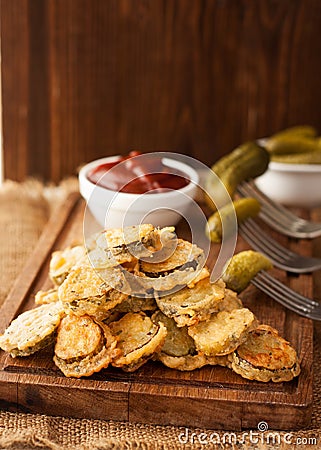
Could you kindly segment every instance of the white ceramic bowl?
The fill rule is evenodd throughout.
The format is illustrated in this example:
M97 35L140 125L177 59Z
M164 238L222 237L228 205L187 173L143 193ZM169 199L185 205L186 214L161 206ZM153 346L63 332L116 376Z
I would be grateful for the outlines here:
M178 190L160 193L143 194L119 193L102 187L93 183L87 178L87 174L94 168L102 164L116 161L120 156L112 156L93 161L82 167L79 173L79 184L80 192L86 201L88 207L95 218L103 228L115 228L143 223L151 223L155 226L161 227L174 225L183 217L188 213L188 208L195 197L197 193L199 178L198 173L190 166L181 161L170 158L163 157L163 163L168 166L179 170L185 174L191 181L188 185Z
M321 164L294 164L274 162L270 162L269 166L266 172L255 180L257 187L264 193L272 199L285 205L292 206L296 206L310 208L321 205Z

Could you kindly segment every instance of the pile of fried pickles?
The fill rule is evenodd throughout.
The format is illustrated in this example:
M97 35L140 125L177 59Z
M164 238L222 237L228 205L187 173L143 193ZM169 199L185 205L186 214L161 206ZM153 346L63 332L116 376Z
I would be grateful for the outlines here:
M269 325L261 324L250 310L244 307L236 292L229 289L223 278L211 283L205 261L204 251L188 241L177 238L173 227L159 229L147 224L120 229L104 230L94 236L86 246L78 245L53 252L50 263L49 276L53 284L52 290L38 292L35 297L35 308L22 313L14 320L0 337L0 347L14 357L26 357L44 348L53 352L53 361L66 377L81 377L90 376L110 365L128 372L135 371L149 360L159 361L169 368L186 371L198 369L206 365L218 365L228 367L243 377L251 380L280 382L290 380L299 374L300 368L296 351Z

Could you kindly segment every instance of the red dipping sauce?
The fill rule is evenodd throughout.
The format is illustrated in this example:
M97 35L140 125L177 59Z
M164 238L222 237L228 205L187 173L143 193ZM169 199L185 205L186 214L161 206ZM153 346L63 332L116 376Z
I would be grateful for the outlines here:
M122 156L115 161L99 165L87 173L87 178L93 183L110 190L118 192L130 193L134 194L157 193L180 189L188 185L190 181L183 172L173 168L170 168L164 165L161 158L152 158L143 163L134 159L135 156L141 155L141 152L133 151L126 156ZM109 170L123 162L120 166L118 170Z

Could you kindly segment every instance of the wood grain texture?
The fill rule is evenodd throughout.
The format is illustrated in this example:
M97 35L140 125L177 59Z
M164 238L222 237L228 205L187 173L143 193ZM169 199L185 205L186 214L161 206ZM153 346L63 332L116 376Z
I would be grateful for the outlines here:
M186 153L210 164L242 142L267 135L284 127L299 123L309 123L320 128L321 117L320 58L321 1L317 0L160 0L1 0L1 31L4 147L6 177L20 180L31 174L56 181L75 172L80 164L99 157L139 149L145 152L161 150Z
M136 422L237 430L244 428L256 428L259 420L265 420L272 429L297 429L308 425L311 419L312 401L312 341L313 329L312 322L287 310L251 285L241 295L244 305L252 310L261 322L266 323L279 330L280 334L290 341L297 350L301 364L302 371L299 377L287 383L263 383L246 380L227 368L210 366L190 372L181 372L167 368L157 362L150 361L135 372L127 373L112 367L104 370L88 378L80 379L65 378L52 361L53 348L49 347L26 358L13 358L0 351L0 407L29 412L76 417L108 419ZM49 288L48 269L51 252L83 239L84 201L74 193L55 215L57 219L49 222L29 262L7 299L0 314L0 333L17 314L34 306L34 295L38 290ZM293 278L274 268L275 276L305 295L313 296L311 275L303 275ZM300 251L307 254L311 253L311 242L305 241L300 247ZM235 251L249 248L240 238ZM283 238L281 242L295 249L298 244ZM186 230L178 225L177 234L182 237L186 236ZM213 244L209 264L219 248Z

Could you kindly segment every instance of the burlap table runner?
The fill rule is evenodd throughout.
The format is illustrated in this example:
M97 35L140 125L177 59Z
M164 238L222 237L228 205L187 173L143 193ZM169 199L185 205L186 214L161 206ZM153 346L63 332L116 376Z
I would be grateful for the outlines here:
M274 438L265 439L263 432L250 438L241 433L229 434L224 436L224 432L215 432L204 429L189 429L187 440L185 428L169 426L158 426L108 421L74 419L31 414L13 413L6 411L0 411L0 449L44 449L89 450L112 449L196 449L211 448L244 449L290 449L294 448L315 449L321 448L321 324L315 324L314 373L314 400L312 424L309 428L289 435L285 432L277 432ZM53 207L62 199L66 192L75 186L74 180L57 188L43 189L40 183L30 181L21 185L7 181L0 191L0 303L2 303L44 228ZM319 286L318 292L321 292L320 272L315 274L315 281ZM321 255L321 239L316 242L315 252ZM321 210L314 212L315 218L321 220ZM209 443L214 441L218 444Z

